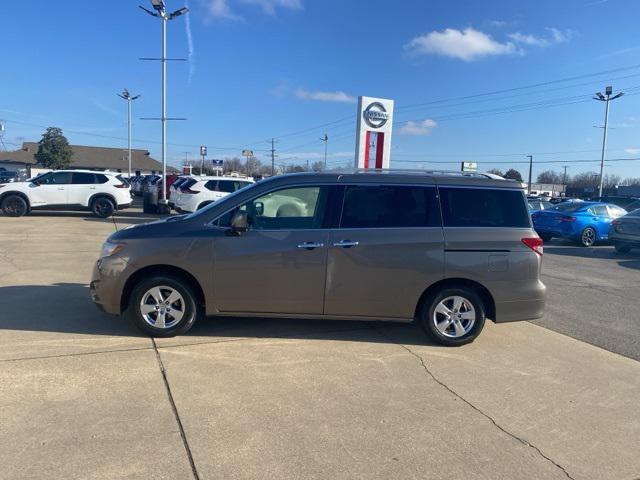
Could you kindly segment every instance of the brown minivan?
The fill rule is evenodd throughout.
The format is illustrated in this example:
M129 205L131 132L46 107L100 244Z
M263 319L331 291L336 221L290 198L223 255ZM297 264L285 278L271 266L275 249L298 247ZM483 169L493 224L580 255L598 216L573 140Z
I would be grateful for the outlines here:
M544 313L545 287L540 280L542 242L532 228L522 184L487 174L451 172L408 172L388 170L291 174L273 177L244 188L196 212L119 230L108 238L97 261L90 286L94 301L107 313L123 314L147 334L164 337L185 333L199 319L208 316L260 316L419 322L426 333L441 345L460 345L472 341L482 330L486 317L497 323L538 318Z

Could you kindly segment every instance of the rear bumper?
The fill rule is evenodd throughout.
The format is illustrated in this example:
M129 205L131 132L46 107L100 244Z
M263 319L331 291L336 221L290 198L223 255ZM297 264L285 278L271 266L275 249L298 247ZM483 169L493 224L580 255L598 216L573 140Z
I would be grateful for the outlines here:
M640 246L640 235L632 234L626 234L617 232L612 228L609 232L609 239L616 243L620 243L631 246L636 246L636 247Z
M519 299L510 300L501 300L494 297L496 310L496 318L494 319L496 323L505 323L509 322L530 320L540 318L544 315L544 311L546 303L546 286L540 280L527 286L526 294L522 291Z

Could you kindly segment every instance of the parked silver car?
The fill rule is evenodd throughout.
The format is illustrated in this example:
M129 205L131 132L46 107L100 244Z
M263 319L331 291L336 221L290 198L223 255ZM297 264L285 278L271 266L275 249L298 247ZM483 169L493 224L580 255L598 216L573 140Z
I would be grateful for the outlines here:
M459 345L470 342L481 332L486 318L501 322L538 318L544 313L545 287L540 280L542 242L532 228L522 184L481 174L428 172L360 171L348 173L307 173L273 177L240 190L192 214L174 217L117 231L105 242L90 285L94 301L107 313L122 314L151 336L171 336L188 331L197 319L206 316L261 316L365 320L417 321L432 339L443 345Z
M640 209L637 209L625 215L614 220L609 231L609 240L613 242L616 251L620 253L627 253L633 248L640 248Z

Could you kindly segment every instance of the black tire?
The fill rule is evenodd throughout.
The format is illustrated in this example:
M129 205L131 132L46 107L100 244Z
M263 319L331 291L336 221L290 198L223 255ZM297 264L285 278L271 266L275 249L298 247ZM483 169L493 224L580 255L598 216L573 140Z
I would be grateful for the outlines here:
M177 277L161 275L143 280L134 287L128 300L128 305L124 313L125 318L133 324L136 328L153 337L173 337L187 332L201 315L201 310L198 304L197 297L193 289L188 283ZM153 325L146 320L141 310L143 300L148 297L148 292L156 287L166 287L160 289L163 295L167 294L172 288L182 296L181 300L170 305L175 310L181 310L183 314L180 320L175 325L159 328ZM157 322L158 313L153 312L147 315ZM167 324L173 321L170 313L166 311ZM144 303L153 307L153 299L150 303L148 300Z
M539 235L543 242L550 242L553 237L550 235L545 234L543 235Z
M94 215L100 218L107 218L113 215L115 211L115 206L112 200L106 197L97 197L92 201L91 206L91 210Z
M631 250L631 246L627 244L620 242L615 242L614 244L614 248L616 252L621 253L629 253Z
M19 217L25 215L29 209L27 201L23 197L19 195L15 195L9 194L2 200L1 207L2 210L5 215L11 217Z
M596 244L597 235L596 230L592 227L587 227L581 232L579 241L580 245L584 247L591 247Z
M483 328L485 321L485 306L480 296L473 288L463 287L457 288L445 288L431 295L426 301L419 316L419 323L429 338L437 343L446 346L459 346L470 343L479 335ZM456 319L465 331L469 325L468 331L462 335L456 337L452 336L455 333L454 322L450 323L450 327L445 330L446 334L440 331L436 326L436 318L445 321L444 315L440 313L436 314L436 309L442 301L446 302L453 297L462 297L464 300L463 309L466 311L454 312L455 315L466 313L468 303L474 310L468 309L469 313L476 313L472 325L464 324L464 320Z

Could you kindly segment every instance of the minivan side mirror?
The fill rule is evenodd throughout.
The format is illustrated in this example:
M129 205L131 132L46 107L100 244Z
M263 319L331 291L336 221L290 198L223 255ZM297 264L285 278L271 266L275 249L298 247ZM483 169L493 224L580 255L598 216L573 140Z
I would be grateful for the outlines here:
M236 234L240 234L244 233L249 230L248 223L248 219L247 212L239 210L238 209L233 216L230 223L230 231Z

